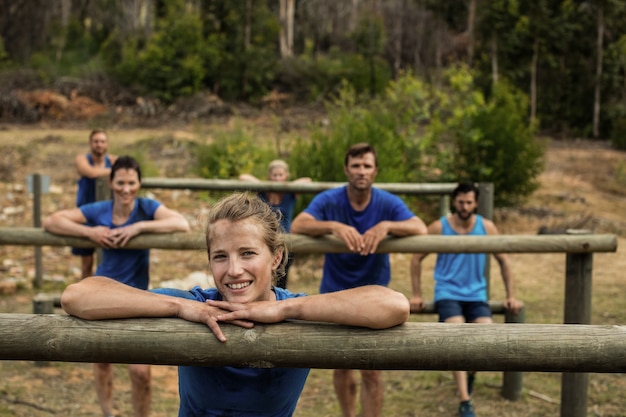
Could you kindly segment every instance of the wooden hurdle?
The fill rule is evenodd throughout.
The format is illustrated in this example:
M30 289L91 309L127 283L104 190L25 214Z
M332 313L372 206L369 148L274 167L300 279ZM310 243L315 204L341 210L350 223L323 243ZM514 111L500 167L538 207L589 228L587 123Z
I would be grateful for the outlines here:
M219 342L206 325L173 318L124 319L89 321L66 315L7 314L0 314L0 360L31 360L48 361L138 363L169 365L274 367L308 367L325 369L450 370L469 368L479 371L580 372L626 373L626 326L606 325L525 324L519 326L495 323L488 326L465 324L422 323L410 322L385 330L373 330L355 327L321 323L290 321L274 324L256 324L251 330L226 324L221 327L229 341Z
M617 248L617 239L615 235L575 234L577 235L505 235L472 237L468 236L461 238L450 236L415 236L399 238L387 238L380 243L377 253L421 253L425 252L436 253L444 252L451 253L566 253L566 278L564 324L590 324L591 312L592 256L594 252L615 252ZM37 228L0 228L0 244L9 245L95 247L95 245L87 239L54 235ZM588 378L583 368L576 368L576 371L568 371L562 374L561 417L584 417L586 413ZM203 233L176 233L164 235L137 236L128 243L127 249L153 248L181 250L188 249L207 249ZM349 251L343 242L331 236L313 237L288 234L288 245L294 253L339 253ZM457 369L481 369L467 364Z

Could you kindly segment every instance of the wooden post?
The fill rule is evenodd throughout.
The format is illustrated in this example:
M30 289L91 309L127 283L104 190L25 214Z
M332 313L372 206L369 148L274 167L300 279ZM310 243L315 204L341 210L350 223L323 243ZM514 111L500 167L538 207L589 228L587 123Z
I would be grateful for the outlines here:
M447 194L440 196L440 215L441 217L446 216L450 213L450 196Z
M503 374L503 380L501 392L501 396L506 399L512 401L516 401L520 399L523 385L523 376L522 372L516 371L505 371ZM489 306L492 314L504 314L505 318L505 323L525 323L525 308L524 305L518 314L513 314L508 310L504 308L504 303L501 302L489 301ZM427 302L422 310L418 311L411 311L412 314L436 314L434 302Z
M477 213L490 220L493 220L494 202L494 190L493 183L478 183L479 195L479 199L478 204Z
M564 312L564 324L591 324L591 298L592 276L592 253L568 253L566 257L566 270ZM588 374L584 373L562 373L560 417L585 417L587 413Z
M519 372L505 371L503 374L503 383L501 393L502 397L511 401L516 401L520 399L523 385L523 373ZM505 318L505 323L509 323L516 324L525 322L525 306L522 306L521 310L516 314L514 314L508 310L504 310Z
M36 173L32 175L33 208L33 224L35 228L41 228L41 202L42 188L41 175ZM43 281L42 246L34 246L35 256L35 275L33 284L35 288L41 288Z
M108 177L104 176L95 179L96 187L96 201L100 201L107 200L111 198L111 191L108 184ZM96 266L100 264L102 260L102 248L96 246L95 251L95 264Z
M481 215L486 219L493 220L494 200L494 190L493 183L478 183L479 195L477 213ZM491 270L490 266L491 262L491 256L487 254L484 273L485 275L487 296L488 300L490 296L490 275Z

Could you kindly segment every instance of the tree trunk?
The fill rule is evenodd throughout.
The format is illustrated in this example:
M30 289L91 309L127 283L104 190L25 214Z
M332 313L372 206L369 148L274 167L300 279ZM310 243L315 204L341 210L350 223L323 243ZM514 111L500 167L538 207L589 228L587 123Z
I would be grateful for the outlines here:
M598 25L597 32L597 61L594 100L593 117L593 136L595 139L599 138L599 124L601 105L601 81L603 69L603 46L604 28L605 24L604 19L604 7L603 2L599 2L598 16L597 25Z
M436 17L434 42L435 42L434 50L435 60L435 84L439 89L441 86L441 82L442 56L442 46L444 35L444 29L442 29L443 24L439 18Z
M537 91L537 71L539 48L539 42L538 38L535 38L533 49L533 53L530 71L531 71L530 90L530 120L531 124L534 124L536 119Z
M394 63L393 67L394 71L394 77L397 78L400 72L402 63L402 58L403 24L403 20L404 12L406 4L406 0L399 0L397 8L397 20L395 37L394 42Z
M63 30L61 31L59 40L56 46L56 61L59 62L62 58L63 51L65 47L67 39L67 29L69 22L71 11L71 0L61 0L61 26Z
M498 82L498 54L497 35L493 32L491 40L491 56L492 78L494 87Z
M290 57L293 53L294 28L295 1L296 0L287 0L287 44Z
M467 58L468 66L471 67L473 62L474 42L474 32L476 8L477 0L469 0L468 11L468 22L467 31L468 35L467 50Z
M358 12L359 0L351 0L351 6L349 20L349 31L352 32L356 29L358 21L358 16L359 16Z
M292 56L293 52L294 5L294 0L280 0L279 9L280 31L280 49L281 57L284 58Z
M245 18L244 29L243 50L244 56L245 56L250 46L251 41L252 7L252 0L246 0L245 5ZM247 60L243 58L242 62L241 83L241 97L245 98L247 96L248 86L248 71Z

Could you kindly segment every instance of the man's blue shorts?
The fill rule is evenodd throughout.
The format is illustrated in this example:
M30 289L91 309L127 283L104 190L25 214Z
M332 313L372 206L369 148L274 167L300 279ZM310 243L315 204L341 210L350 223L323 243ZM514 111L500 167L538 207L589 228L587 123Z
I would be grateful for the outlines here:
M439 315L439 322L443 322L451 317L458 316L463 316L467 322L472 322L479 318L486 317L492 317L491 311L489 305L485 302L480 302L472 301L468 302L464 301L448 300L440 300L435 303L436 310Z
M73 255L82 256L86 256L91 255L94 253L95 249L93 248L73 248L72 247L71 252Z

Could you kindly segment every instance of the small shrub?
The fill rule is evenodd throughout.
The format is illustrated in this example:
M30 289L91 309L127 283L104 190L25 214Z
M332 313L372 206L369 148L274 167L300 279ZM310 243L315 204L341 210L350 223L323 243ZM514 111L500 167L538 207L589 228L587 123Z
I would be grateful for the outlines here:
M612 126L610 138L611 143L614 148L620 150L626 150L626 118L622 116L623 117L615 117L612 123Z
M236 179L240 174L254 172L255 167L265 164L271 160L273 153L271 150L260 147L255 143L254 138L249 135L241 126L236 126L234 130L224 133L219 134L210 145L199 145L197 149L196 171L201 177L219 179Z

